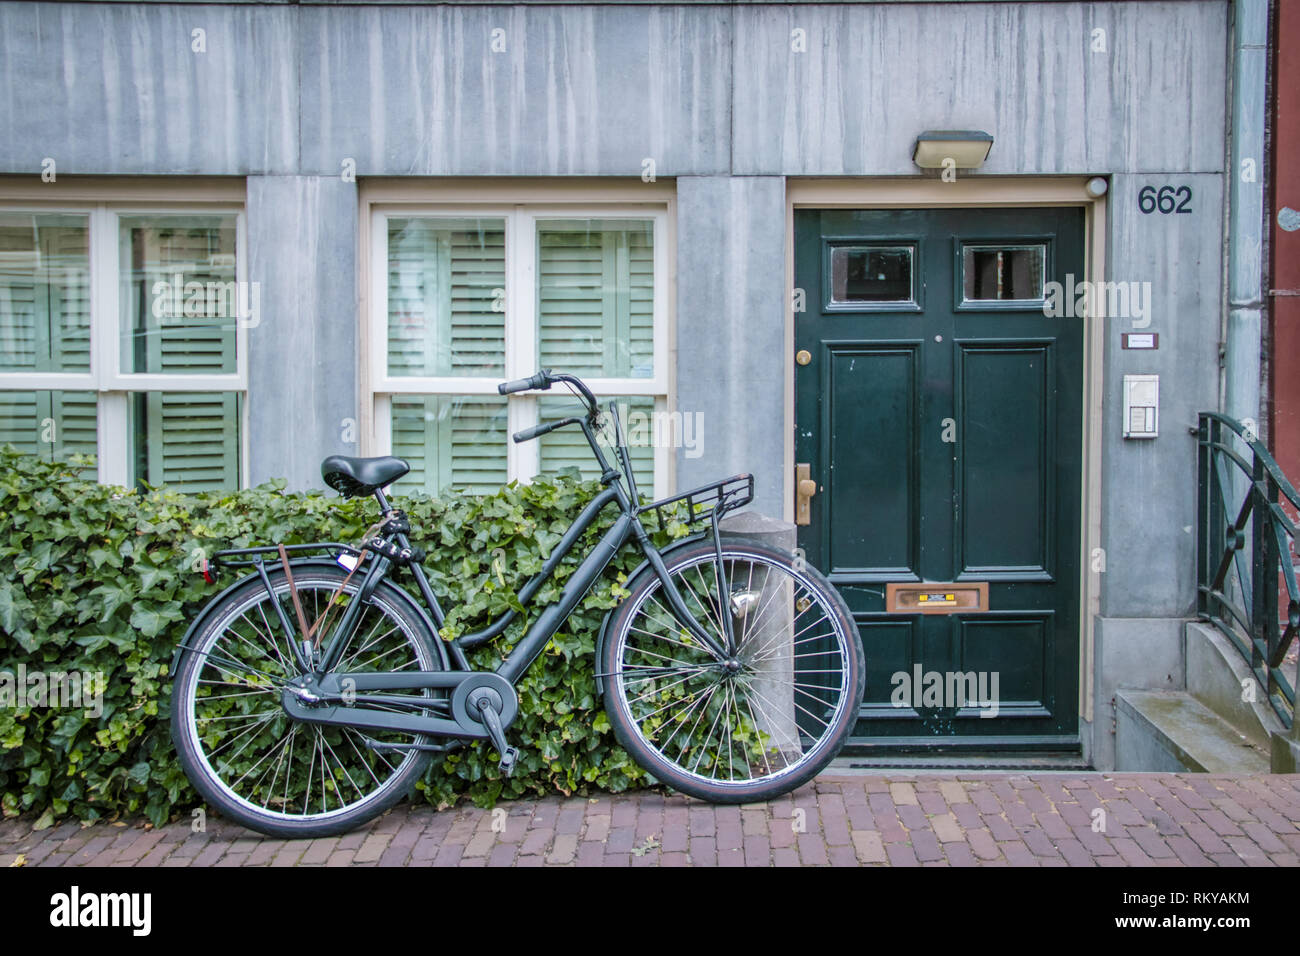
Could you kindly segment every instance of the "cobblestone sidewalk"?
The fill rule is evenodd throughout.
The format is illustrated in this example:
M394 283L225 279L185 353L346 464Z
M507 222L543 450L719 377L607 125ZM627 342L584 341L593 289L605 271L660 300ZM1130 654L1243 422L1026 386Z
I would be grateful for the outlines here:
M203 832L193 832L189 819L162 827L101 823L83 828L76 821L33 832L30 817L0 822L0 866L485 866L601 865L605 866L822 865L968 866L1295 865L1300 861L1300 776L1252 776L1078 773L1074 774L826 775L792 795L765 804L723 807L653 791L585 798L559 797L502 803L493 811L465 806L439 813L426 805L404 805L362 829L338 838L295 841L269 840L213 816Z

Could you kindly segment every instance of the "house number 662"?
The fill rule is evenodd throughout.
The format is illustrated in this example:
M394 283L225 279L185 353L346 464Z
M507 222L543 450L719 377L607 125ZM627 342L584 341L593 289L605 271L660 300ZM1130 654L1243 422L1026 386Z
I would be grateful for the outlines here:
M1162 214L1178 213L1179 214L1192 212L1190 205L1193 190L1188 186L1184 185L1179 187L1163 186L1158 189L1152 186L1146 186L1138 192L1138 206L1141 213L1150 214L1157 211Z

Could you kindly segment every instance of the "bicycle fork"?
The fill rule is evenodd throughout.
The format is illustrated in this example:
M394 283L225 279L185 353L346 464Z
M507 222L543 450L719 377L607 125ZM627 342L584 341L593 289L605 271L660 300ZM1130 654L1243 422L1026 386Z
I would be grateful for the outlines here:
M638 521L635 525L635 535L652 568L660 579L668 605L677 621L711 653L715 660L724 661L730 659L734 652L732 612L727 596L727 581L722 561L720 534L714 517L713 522L713 538L716 560L715 576L718 588L719 616L722 620L724 644L720 644L694 617L673 580L660 554L650 543L649 536Z

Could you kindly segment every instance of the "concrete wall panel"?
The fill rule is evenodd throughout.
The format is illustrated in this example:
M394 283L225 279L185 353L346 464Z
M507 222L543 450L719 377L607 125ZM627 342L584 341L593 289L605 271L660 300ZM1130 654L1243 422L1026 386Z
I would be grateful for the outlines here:
M685 449L678 451L678 488L684 490L734 473L747 472L756 475L755 509L778 519L783 515L784 408L785 196L783 179L777 177L686 177L678 180L677 305L677 407L685 413L703 413L702 455L688 459Z
M261 317L257 326L249 330L249 383L250 473L254 484L275 477L287 478L291 488L321 488L320 461L329 454L357 454L358 446L343 442L345 419L359 422L357 349L359 339L356 253L357 215L356 186L330 177L250 177L248 187L249 280L261 283Z
M1196 427L1198 411L1217 409L1219 396L1218 348L1222 293L1223 181L1219 175L1115 176L1112 182L1109 280L1136 284L1150 300L1147 314L1106 318L1102 532L1107 561L1102 583L1101 610L1108 617L1176 617L1195 613L1196 438L1189 431ZM1154 439L1123 439L1123 377L1126 373L1160 375L1160 436ZM1189 214L1141 214L1137 203L1143 186L1186 185L1192 190ZM1159 348L1154 351L1123 350L1121 336L1126 331L1158 332Z
M797 175L911 174L914 137L925 129L981 129L993 134L996 142L983 172L1082 174L1105 171L1214 171L1222 169L1226 83L1227 5L1221 3L829 5L824 7L757 7L736 11L734 172ZM1094 30L1104 30L1105 52L1093 52ZM804 30L807 52L795 52L796 30Z
M297 166L298 109L297 14L285 8L103 4L0 3L0 172L39 174L44 158L54 158L59 174L232 174L290 172ZM192 31L205 30L206 53L193 52Z

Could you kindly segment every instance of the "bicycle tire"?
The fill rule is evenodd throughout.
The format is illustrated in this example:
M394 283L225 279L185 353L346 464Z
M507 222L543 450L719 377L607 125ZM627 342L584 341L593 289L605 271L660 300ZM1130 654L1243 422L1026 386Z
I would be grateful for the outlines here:
M295 722L282 708L279 689L297 669L261 579L254 578L227 594L210 612L181 658L174 681L171 707L172 737L181 766L198 793L223 816L269 836L294 839L330 836L346 832L381 814L410 792L433 758L429 751L403 750L390 760L385 751L368 749L360 730ZM381 582L362 611L356 636L338 670L442 670L442 660L424 622L403 593L387 582ZM345 579L345 573L328 565L294 566L294 579L310 623ZM269 579L290 620L295 620L283 571L268 572ZM299 733L304 745L311 745L311 764L304 778L293 766ZM388 742L429 743L423 735L372 735ZM223 684L244 685L231 694L200 693L200 689ZM339 604L355 599L361 583L355 579L344 587ZM320 758L320 808L313 802L317 754ZM434 701L446 692L408 692ZM244 783L265 761L271 761L251 784ZM337 606L331 616L336 623L343 611ZM250 739L242 743L233 735L241 732ZM221 758L221 749L240 745ZM252 749L243 763L234 759ZM297 801L305 793L301 813ZM337 805L330 807L331 790Z
M813 778L839 753L853 728L864 691L865 667L860 635L849 610L831 584L815 569L799 565L788 552L754 543L728 543L723 546L723 562L729 566L730 611L740 625L734 659L741 662L737 671L715 659L675 621L661 596L662 581L652 572L633 583L613 619L598 664L606 679L605 707L618 741L649 775L676 790L715 803L759 802L790 792ZM717 563L712 543L702 542L674 552L664 562L695 619L722 641L723 625L714 574ZM831 662L839 652L844 667L826 678L826 697L817 696L807 678L831 668L806 666ZM825 614L809 623L800 620L814 604ZM825 619L830 633L802 636ZM762 586L756 591L752 571L764 568ZM830 638L837 651L818 650L822 638ZM720 729L699 737L707 719ZM749 581L738 586L736 575L748 567ZM732 686L716 701L718 689L728 681ZM780 698L789 684L789 703ZM728 779L722 779L724 751Z

